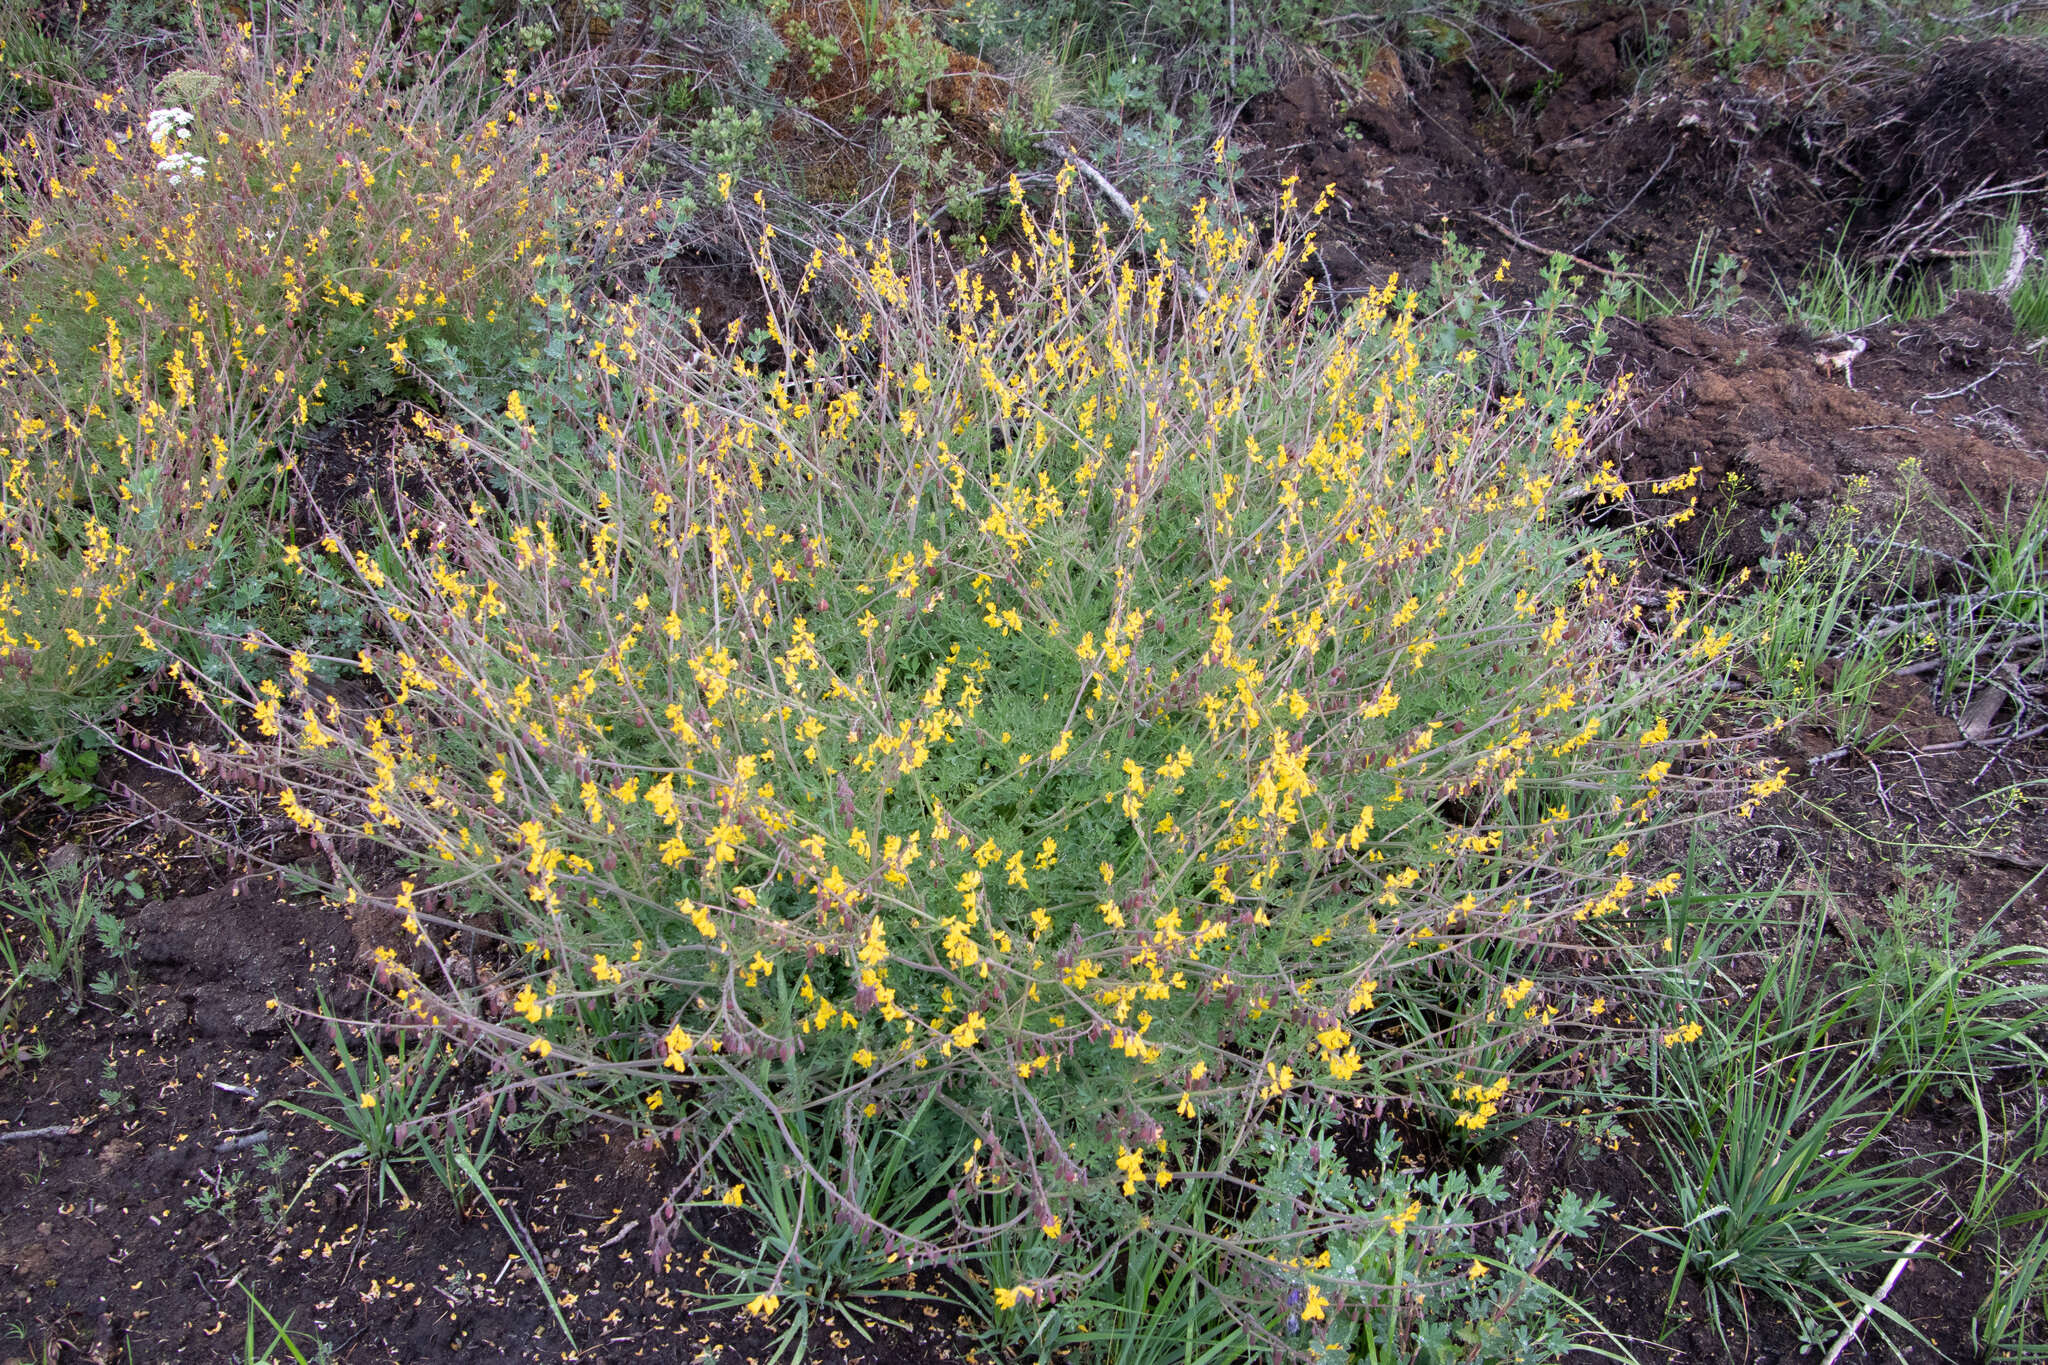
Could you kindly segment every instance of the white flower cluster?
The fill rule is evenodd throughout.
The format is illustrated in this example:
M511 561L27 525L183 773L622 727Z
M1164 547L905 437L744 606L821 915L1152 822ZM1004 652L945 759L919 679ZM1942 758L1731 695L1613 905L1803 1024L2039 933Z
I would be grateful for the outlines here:
M159 158L156 168L172 186L204 178L207 160L186 147L192 135L193 116L188 110L173 107L152 110L146 118L146 130L152 149Z

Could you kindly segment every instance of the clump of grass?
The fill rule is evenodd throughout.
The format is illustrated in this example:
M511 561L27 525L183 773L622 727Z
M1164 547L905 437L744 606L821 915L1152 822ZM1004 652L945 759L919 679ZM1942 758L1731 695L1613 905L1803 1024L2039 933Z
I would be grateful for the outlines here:
M1972 1341L1986 1361L2002 1365L2048 1360L2048 1231L2037 1230L2015 1249L2009 1250L2002 1239L1993 1253L1993 1276L1990 1291L1972 1319ZM2034 1211L2016 1222L2023 1229L2039 1222L2043 1215Z
M1903 553L1891 548L1909 513L1910 502L1901 502L1888 524L1872 529L1861 502L1871 490L1859 479L1818 527L1800 527L1782 506L1762 534L1766 552L1757 565L1761 578L1726 618L1730 629L1745 642L1747 662L1755 674L1756 697L1785 721L1820 716L1844 743L1864 733L1875 688L1897 666L1902 647L1894 621L1889 629L1882 611L1899 596L1895 580ZM1739 586L1751 582L1747 569L1736 579Z
M305 1180L308 1188L319 1174L338 1162L358 1162L369 1173L368 1186L379 1201L392 1192L408 1205L413 1198L399 1176L402 1166L442 1155L430 1146L422 1150L424 1134L452 1065L447 1046L430 1037L422 1039L403 1029L368 1028L360 1038L360 1055L341 1024L328 1021L328 1048L309 1045L293 1028L292 1035L313 1079L305 1094L306 1101L274 1100L274 1106L312 1121L352 1143L327 1159ZM444 1173L453 1190L461 1188ZM440 1160L431 1162L441 1174Z
M1946 911L1932 912L1933 944L1915 939L1907 916L1875 935L1847 928L1848 953L1833 955L1824 948L1828 926L1805 912L1785 920L1783 888L1759 897L1692 896L1669 903L1662 950L1640 958L1630 990L1647 998L1636 1006L1656 1025L1658 1044L1647 1052L1649 1118L1673 1220L1645 1234L1677 1251L1671 1302L1689 1274L1698 1278L1716 1326L1748 1318L1757 1298L1777 1303L1818 1339L1832 1339L1868 1301L1871 1273L1927 1242L1944 1176L1960 1167L1976 1169L1981 1206L2000 1188L1994 1158L1997 1075L2021 1069L2037 1073L2045 1059L2035 1034L2048 1014L2048 994L2036 983L2041 951L1958 942ZM1976 1140L1954 1148L1892 1156L1890 1134L1932 1094L1961 1105L1976 1118ZM1881 1304L1869 1311L1909 1331L1914 1329Z
M1781 301L1792 319L1816 332L1834 334L1855 332L1889 320L1902 322L1945 312L1961 291L1998 292L2010 265L2020 221L2016 213L1986 230L1968 246L1953 267L1901 270L1879 262L1856 262L1841 243L1807 269L1793 293L1780 292ZM2048 263L2036 256L2006 298L2017 331L2026 337L2048 333Z
M2040 229L2030 230L2033 248L2011 290L2004 290L2023 222L2016 211L1981 238L1972 253L1954 268L1955 289L2003 293L2017 332L2033 338L2048 335L2048 253L2044 253Z
M1837 334L1854 332L1889 320L1902 321L1940 313L1950 300L1938 279L1923 272L1894 278L1882 265L1854 262L1839 246L1807 269L1793 294L1780 296L1792 318L1816 333Z
M1725 320L1740 303L1747 267L1741 258L1726 250L1716 250L1717 231L1710 229L1699 234L1683 285L1666 293L1639 277L1631 278L1624 311L1637 321L1668 314L1700 315Z

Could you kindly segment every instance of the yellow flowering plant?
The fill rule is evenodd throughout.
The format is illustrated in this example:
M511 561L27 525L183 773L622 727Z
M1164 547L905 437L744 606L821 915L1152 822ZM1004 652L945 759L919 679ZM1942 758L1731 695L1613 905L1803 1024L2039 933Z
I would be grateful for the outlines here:
M163 667L177 648L202 661L176 633L175 622L195 622L208 610L235 611L254 600L227 567L248 552L253 518L269 513L274 482L245 476L245 463L226 441L235 428L236 396L228 386L198 385L186 374L153 375L110 327L98 375L79 398L64 391L49 362L25 336L0 335L0 520L0 748L46 748L74 734L80 721L113 712L134 690L139 672Z
M303 42L242 28L202 38L194 67L150 92L104 93L92 105L85 134L61 146L28 133L5 152L16 228L7 312L15 334L36 349L61 382L92 384L112 346L140 354L145 372L184 373L192 386L240 381L243 426L226 434L237 451L257 452L296 428L334 418L371 396L406 388L430 340L502 351L521 342L531 282L576 226L553 200L579 179L583 144L548 116L556 101L540 88L507 88L460 59L419 59L383 36L361 36L337 14L311 14Z
M545 91L497 84L474 120L458 123L458 64L419 62L382 40L362 40L331 18L310 25L303 49L241 30L201 42L202 69L179 73L153 96L104 94L71 114L62 142L28 127L0 153L13 248L0 293L0 396L8 411L0 458L0 745L40 749L117 708L175 649L192 667L213 668L211 655L179 633L297 639L316 630L323 607L274 555L287 506L286 471L312 431L369 395L401 389L425 397L415 367L486 358L503 369L510 347L533 336L533 283L580 225L580 144L551 128Z
M958 269L920 252L842 241L784 269L769 228L756 239L772 348L758 358L630 297L554 298L555 361L505 403L423 420L424 440L493 472L498 500L422 494L399 535L307 564L377 621L385 639L356 661L381 693L363 706L296 686L236 694L211 762L270 779L286 813L315 842L381 841L412 859L386 978L556 1104L684 1138L760 1113L811 1116L840 1160L872 1124L898 1122L936 1095L917 1138L954 1165L957 1223L895 1235L906 1259L966 1255L1049 1226L1077 1271L1187 1181L1220 1170L1288 1102L1406 1101L1467 1134L1530 1110L1537 1070L1619 1027L1576 1004L1575 954L1672 888L1640 864L1677 791L1718 781L1720 746L1697 736L1698 682L1727 662L1677 599L1647 609L1632 581L1629 493L1597 456L1621 392L1592 377L1602 314L1574 341L1560 280L1531 316L1490 301L1478 262L1455 255L1426 291L1392 281L1325 320L1313 265L1315 217L1290 192L1270 229L1219 203L1197 211L1189 251L1137 261L1105 233L1072 237L1063 200L1041 215L1018 200L1023 245ZM455 925L497 943L490 975L441 971ZM820 1182L843 1216L873 1220L852 1194Z

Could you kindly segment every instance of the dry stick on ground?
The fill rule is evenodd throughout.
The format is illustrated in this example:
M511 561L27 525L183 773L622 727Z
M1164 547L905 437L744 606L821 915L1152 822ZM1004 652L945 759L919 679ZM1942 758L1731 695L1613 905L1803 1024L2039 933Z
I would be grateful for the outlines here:
M1561 255L1581 266L1597 273L1614 278L1637 278L1635 272L1619 270L1599 265L1576 254L1545 247L1527 238L1487 215L1475 213L1474 217L1514 243L1528 250L1544 256Z
M77 1135L77 1131L69 1125L55 1125L41 1128L9 1131L0 1134L0 1143L8 1143Z
M1129 199L1109 181L1104 174L1070 147L1062 148L1052 139L1048 138L1041 144L1048 150L1063 157L1094 185L1112 204L1135 232L1138 220L1136 212ZM1203 304L1211 302L1210 294L1199 282L1184 276L1183 280ZM1137 247L1141 255L1148 254L1141 238Z
M1917 1252L1930 1241L1939 1240L1931 1235L1922 1235L1908 1245L1904 1253L1894 1264L1876 1294L1867 1300L1854 1319L1823 1360L1821 1365L1836 1365L1857 1334L1875 1310L1892 1291ZM1962 1220L1958 1216L1939 1237L1946 1237Z
M1988 741L1966 739L1922 747L1906 752L1921 755L1930 755L1959 751L1970 748L1989 748ZM2003 743L2007 745L2027 740L2048 732L2048 724L2009 736Z
M1992 370L1965 386L1939 393L1924 394L1921 401L1939 401L1969 393L1995 376L2011 362L1998 362Z

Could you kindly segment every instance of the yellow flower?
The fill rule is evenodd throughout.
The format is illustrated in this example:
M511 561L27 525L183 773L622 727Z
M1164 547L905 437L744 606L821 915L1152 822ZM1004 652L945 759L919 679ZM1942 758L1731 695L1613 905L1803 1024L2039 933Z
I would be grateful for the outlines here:
M529 1045L527 1049L541 1059L545 1059L551 1054L552 1045L549 1039L536 1037Z
M374 1094L364 1092L359 1097L360 1106L365 1110L374 1110L377 1106L378 1101Z
M1061 1217L1056 1216L1049 1221L1043 1224L1041 1229L1046 1237L1055 1239L1059 1237L1062 1229L1062 1221Z
M739 1207L743 1204L744 1183L738 1183L729 1189L721 1198L721 1203L726 1206Z
M779 1296L765 1292L758 1295L746 1305L743 1311L750 1315L756 1316L764 1320L772 1318L779 1308L780 1303Z
M997 1307L1002 1310L1013 1310L1020 1301L1029 1301L1035 1297L1035 1290L1029 1286L1019 1286L1014 1288L995 1287L993 1291Z
M1468 1279L1475 1282L1481 1279L1489 1273L1488 1268L1480 1261L1474 1258L1466 1274Z

